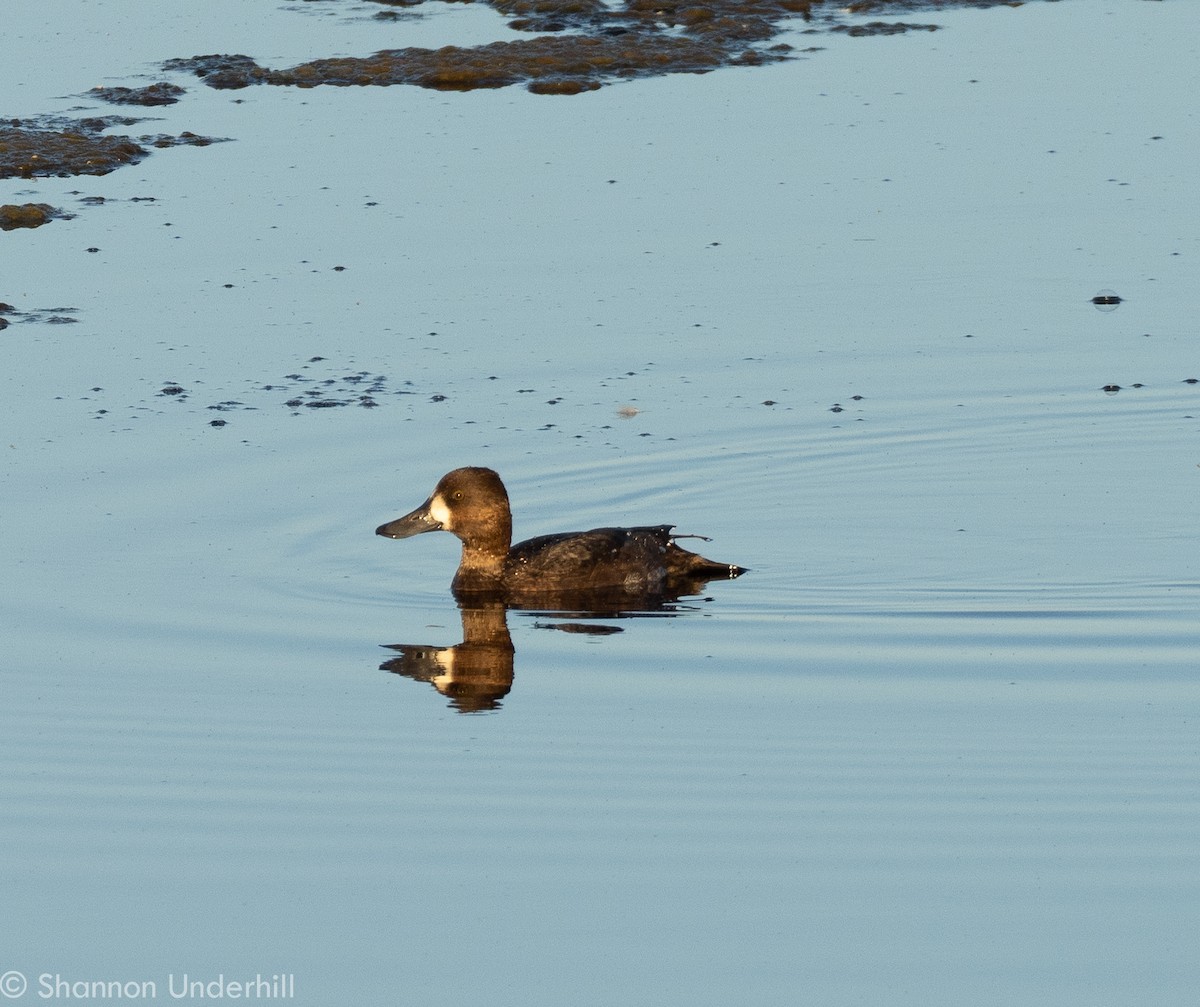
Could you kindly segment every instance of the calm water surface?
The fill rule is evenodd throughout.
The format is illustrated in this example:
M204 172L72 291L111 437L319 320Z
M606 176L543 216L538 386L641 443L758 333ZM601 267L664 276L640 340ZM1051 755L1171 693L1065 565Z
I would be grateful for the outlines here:
M623 84L578 97L376 89L190 91L145 131L197 131L234 142L166 151L103 178L3 182L3 201L61 204L77 218L3 236L0 300L76 323L19 322L0 332L5 538L3 700L0 704L0 886L8 920L0 967L26 976L31 1003L43 973L72 980L174 981L293 974L298 1004L1193 1003L1197 986L1200 574L1194 525L1200 476L1200 390L1193 301L1200 218L1185 194L1197 161L1195 16L1189 4L1110 1L938 14L943 31L874 39L818 38L827 49L783 66ZM703 551L753 571L655 617L593 620L511 612L512 678L478 714L426 682L382 670L399 644L446 648L463 640L463 620L448 591L458 544L447 535L390 543L372 529L421 502L444 470L465 463L493 465L508 482L519 537L608 523L663 523L713 538ZM13 4L21 66L0 76L4 115L108 112L80 95L95 84L159 80L158 59L240 50L277 63L330 53L507 37L497 18L451 6L430 17L382 27L332 5L212 5L155 25L116 0L47 21L43 4ZM287 406L309 392L348 399L373 384L377 408ZM1114 312L1088 302L1103 287L1127 298Z

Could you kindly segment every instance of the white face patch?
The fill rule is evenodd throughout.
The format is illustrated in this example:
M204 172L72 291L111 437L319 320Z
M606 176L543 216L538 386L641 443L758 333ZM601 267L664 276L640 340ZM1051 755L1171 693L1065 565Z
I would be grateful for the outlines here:
M450 530L452 526L450 510L442 496L439 493L432 498L429 507L429 513L432 519L440 525L444 529Z

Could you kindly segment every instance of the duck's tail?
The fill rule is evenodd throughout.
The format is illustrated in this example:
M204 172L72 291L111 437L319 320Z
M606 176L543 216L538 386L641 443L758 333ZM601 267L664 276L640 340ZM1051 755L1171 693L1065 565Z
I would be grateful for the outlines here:
M667 568L670 576L697 580L734 579L747 572L747 568L732 564L728 564L710 560L696 553L688 551L677 544L677 540L683 538L693 538L710 541L708 537L697 535L672 535L667 554Z

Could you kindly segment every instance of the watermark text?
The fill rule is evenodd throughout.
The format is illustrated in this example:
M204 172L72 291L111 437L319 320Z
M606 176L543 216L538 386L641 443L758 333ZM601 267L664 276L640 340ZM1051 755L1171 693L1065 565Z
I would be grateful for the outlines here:
M200 976L185 972L168 974L162 977L120 978L81 977L50 972L29 976L19 970L11 969L0 974L0 998L11 1000L102 1000L135 1001L168 1000L185 1001L226 1000L291 1000L295 998L295 975L291 973L256 974L252 976L219 974Z

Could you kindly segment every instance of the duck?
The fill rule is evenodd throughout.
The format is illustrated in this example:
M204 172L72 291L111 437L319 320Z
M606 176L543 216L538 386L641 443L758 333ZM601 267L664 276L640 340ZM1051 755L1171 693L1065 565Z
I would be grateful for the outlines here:
M713 561L681 547L676 539L694 537L673 534L674 525L596 528L586 531L549 534L512 544L512 515L508 493L497 471L484 467L471 466L453 469L441 478L426 501L407 514L377 527L376 535L400 540L429 532L448 531L462 542L461 560L450 587L459 600L484 597L513 605L532 607L548 601L567 599L576 604L603 597L607 605L678 597L695 593L711 580L736 578L748 571L743 566Z

